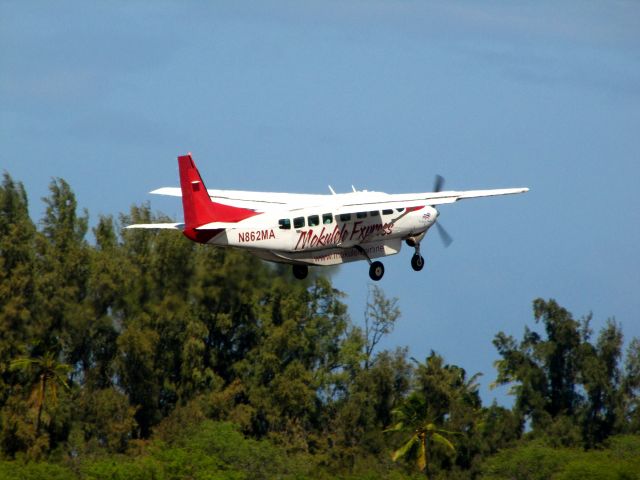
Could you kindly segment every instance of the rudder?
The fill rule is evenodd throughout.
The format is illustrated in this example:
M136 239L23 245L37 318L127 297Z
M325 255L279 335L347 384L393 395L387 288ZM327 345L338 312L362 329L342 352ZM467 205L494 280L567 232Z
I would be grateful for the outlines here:
M180 179L185 226L184 232L187 237L195 241L206 242L211 236L205 234L206 232L195 230L201 226L216 222L234 223L258 214L254 211L222 204L212 201L199 172L190 154L178 157Z

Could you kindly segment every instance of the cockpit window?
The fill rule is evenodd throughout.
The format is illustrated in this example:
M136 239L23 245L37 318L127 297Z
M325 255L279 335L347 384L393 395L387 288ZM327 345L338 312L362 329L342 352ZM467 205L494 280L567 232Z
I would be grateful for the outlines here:
M294 228L303 228L305 225L305 221L304 217L297 217L293 219Z
M389 215L393 214L393 210L391 209L386 209L382 211L382 214L385 215Z
M397 208L396 210L399 212L403 212L404 210L404 208Z
M333 221L333 215L330 213L326 213L322 215L322 223L325 224L331 224Z
M312 227L315 226L319 225L320 222L319 217L318 215L312 215L308 217L308 226Z
M290 229L291 227L291 223L290 219L280 219L278 222L280 230L281 229Z

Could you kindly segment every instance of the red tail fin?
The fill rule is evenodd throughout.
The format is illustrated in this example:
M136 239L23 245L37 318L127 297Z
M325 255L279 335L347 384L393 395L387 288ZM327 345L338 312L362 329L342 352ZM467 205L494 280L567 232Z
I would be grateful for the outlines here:
M184 234L190 239L204 243L212 237L211 232L219 233L217 230L199 231L195 228L214 222L234 223L257 214L255 211L226 205L212 201L197 168L190 154L178 157L185 225Z

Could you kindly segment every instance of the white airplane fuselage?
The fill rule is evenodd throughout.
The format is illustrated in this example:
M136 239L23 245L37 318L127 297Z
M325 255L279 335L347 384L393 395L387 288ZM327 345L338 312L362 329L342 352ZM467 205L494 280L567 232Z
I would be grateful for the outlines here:
M277 215L270 214L252 218L252 228L228 228L206 242L213 245L228 246L242 248L265 260L284 263L295 263L311 265L333 265L370 258L377 258L395 254L400 251L403 240L413 237L421 237L436 220L438 213L433 207L425 206L421 207L389 209L382 211L366 211L335 215L328 211L316 208L303 209ZM289 220L289 228L282 228L280 220ZM298 229L294 224L298 220Z

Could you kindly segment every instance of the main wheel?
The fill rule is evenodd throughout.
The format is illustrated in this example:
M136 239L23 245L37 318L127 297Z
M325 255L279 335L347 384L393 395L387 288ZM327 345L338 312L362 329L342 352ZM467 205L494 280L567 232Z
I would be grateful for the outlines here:
M369 274L370 278L375 281L378 281L383 277L384 273L384 266L381 262L377 261L375 261L370 265Z
M417 254L414 254L411 260L411 264L412 268L416 271L419 271L423 269L424 265L424 259L421 255Z
M292 271L295 278L299 280L302 280L306 278L308 274L308 266L304 265L299 265L295 264L297 265L293 265Z

